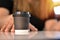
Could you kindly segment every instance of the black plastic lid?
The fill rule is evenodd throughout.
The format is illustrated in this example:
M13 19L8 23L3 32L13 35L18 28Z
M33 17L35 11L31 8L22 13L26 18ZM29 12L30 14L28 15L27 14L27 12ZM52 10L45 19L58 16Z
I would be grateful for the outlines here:
M30 13L29 12L25 12L15 11L17 12L13 13L13 16L16 17L30 17Z

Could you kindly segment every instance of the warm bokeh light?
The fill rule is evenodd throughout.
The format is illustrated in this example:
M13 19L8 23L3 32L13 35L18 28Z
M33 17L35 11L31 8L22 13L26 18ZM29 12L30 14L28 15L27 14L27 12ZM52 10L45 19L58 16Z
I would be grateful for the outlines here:
M56 6L55 8L54 6L54 11L56 15L60 15L60 6Z
M51 0L54 2L60 2L60 0Z

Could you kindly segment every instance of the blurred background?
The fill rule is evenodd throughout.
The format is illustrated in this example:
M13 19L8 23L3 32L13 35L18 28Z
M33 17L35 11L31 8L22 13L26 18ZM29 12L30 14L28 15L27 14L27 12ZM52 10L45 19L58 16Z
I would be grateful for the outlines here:
M28 11L30 11L30 14L34 17L31 17L31 22L34 26L40 30L42 30L43 27L44 29L44 24L46 20L51 19L56 19L60 20L60 0L25 0L24 2L23 0L24 6L22 6L21 2L22 4L22 1L18 1L18 5L19 3L18 8L18 9ZM14 11L16 9L14 6ZM14 1L16 2L17 0ZM16 6L16 5L15 4L15 6ZM25 10L26 9L28 10ZM37 21L37 22L36 23L36 21Z

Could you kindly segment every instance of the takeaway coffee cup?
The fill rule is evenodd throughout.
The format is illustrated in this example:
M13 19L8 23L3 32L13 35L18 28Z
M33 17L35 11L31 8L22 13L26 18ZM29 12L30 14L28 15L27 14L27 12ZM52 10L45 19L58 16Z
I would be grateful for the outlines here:
M25 12L21 11L23 12L17 11L13 14L14 20L15 32L20 34L21 32L23 34L29 32L29 26L30 16L29 12Z

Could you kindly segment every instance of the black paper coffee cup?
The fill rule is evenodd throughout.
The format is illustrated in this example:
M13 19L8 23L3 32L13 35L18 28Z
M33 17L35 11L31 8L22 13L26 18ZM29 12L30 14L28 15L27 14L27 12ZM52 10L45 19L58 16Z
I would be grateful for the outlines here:
M30 16L29 12L23 12L17 11L13 14L14 20L15 31L21 31L21 32L26 31L28 32L29 30L29 26ZM23 30L24 31L22 31L22 30Z

